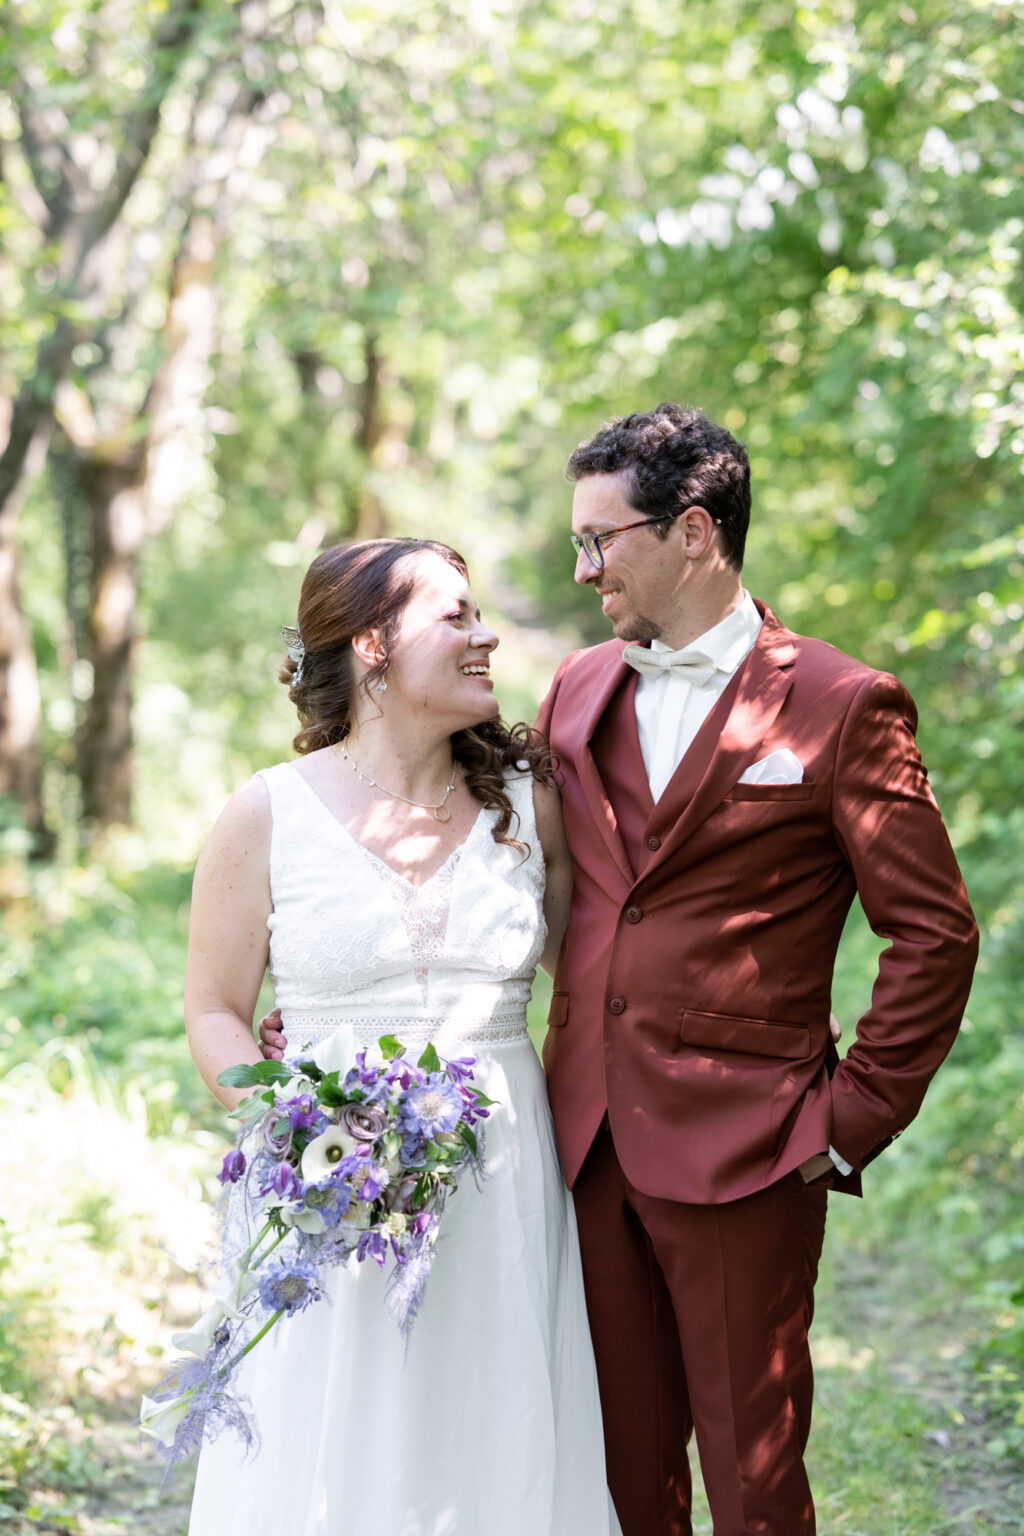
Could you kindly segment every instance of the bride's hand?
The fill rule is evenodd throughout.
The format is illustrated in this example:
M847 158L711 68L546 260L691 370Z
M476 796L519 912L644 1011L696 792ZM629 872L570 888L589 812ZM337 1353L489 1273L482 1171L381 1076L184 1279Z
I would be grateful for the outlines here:
M284 1052L287 1047L287 1039L282 1029L280 1009L275 1009L259 1021L259 1047L264 1059L279 1060L283 1058Z

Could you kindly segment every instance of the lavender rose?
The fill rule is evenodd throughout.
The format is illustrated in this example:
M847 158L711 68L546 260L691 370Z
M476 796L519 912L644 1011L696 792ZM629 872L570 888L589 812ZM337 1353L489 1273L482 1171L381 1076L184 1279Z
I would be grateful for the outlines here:
M367 1143L376 1141L388 1128L388 1117L382 1110L372 1105L350 1103L342 1106L339 1112L338 1123L339 1129L351 1136L354 1141Z

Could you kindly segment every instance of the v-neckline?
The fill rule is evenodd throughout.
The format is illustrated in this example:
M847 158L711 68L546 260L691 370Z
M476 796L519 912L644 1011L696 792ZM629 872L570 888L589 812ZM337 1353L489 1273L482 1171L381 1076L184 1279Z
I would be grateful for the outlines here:
M456 846L442 863L423 882L415 882L357 839L327 805L312 785L299 770L297 764L293 762L288 765L328 819L354 847L362 853L370 864L380 865L388 874L414 891L422 891L447 870L450 864L460 855L474 835L487 807L482 805L467 834Z

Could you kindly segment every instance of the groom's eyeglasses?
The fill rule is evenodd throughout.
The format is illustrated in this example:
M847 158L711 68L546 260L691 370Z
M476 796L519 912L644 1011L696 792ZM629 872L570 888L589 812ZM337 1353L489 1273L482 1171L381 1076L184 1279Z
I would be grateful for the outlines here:
M674 520L678 513L672 513L642 520L605 531L599 534L585 533L579 535L571 534L571 542L577 554L584 553L592 566L597 569L603 569L605 563L602 545L623 532L642 527L648 527L658 523ZM713 517L714 522L719 525L721 520Z

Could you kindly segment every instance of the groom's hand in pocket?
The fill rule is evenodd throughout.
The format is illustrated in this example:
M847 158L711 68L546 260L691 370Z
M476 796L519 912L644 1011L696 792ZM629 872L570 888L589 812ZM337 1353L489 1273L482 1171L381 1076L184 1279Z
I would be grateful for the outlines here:
M278 1060L282 1059L284 1052L287 1047L287 1039L282 1029L280 1010L276 1008L259 1021L259 1047L264 1058Z

